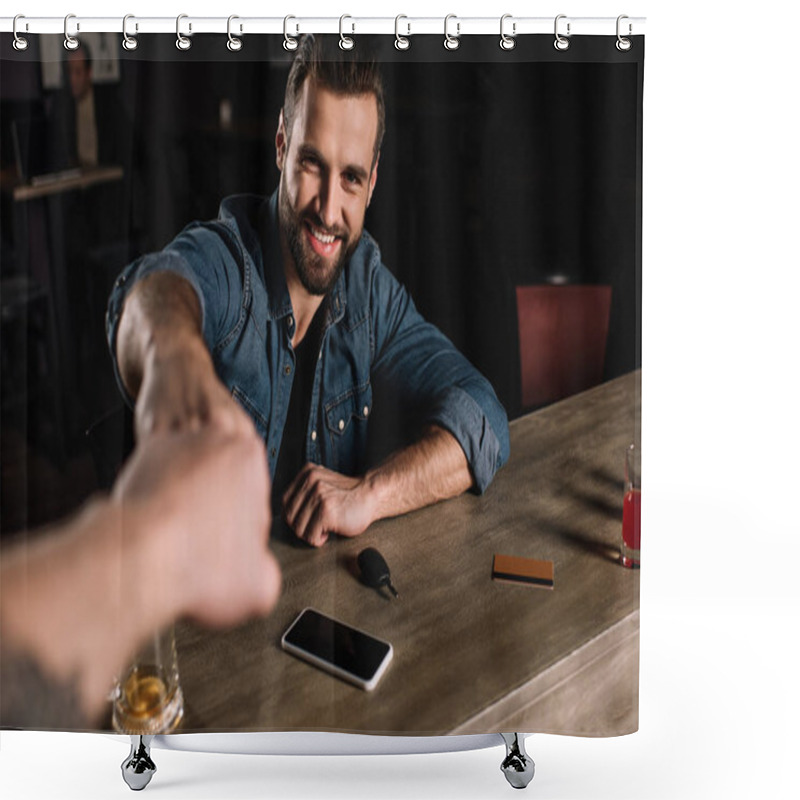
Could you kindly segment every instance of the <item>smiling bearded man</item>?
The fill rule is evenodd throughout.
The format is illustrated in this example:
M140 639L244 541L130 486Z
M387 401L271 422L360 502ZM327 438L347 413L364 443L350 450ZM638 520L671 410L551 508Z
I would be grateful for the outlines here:
M319 84L312 78L304 81L298 100L293 105L290 135L287 131L286 113L281 114L276 142L277 159L282 175L279 191L279 218L282 236L288 247L291 264L305 290L314 295L325 295L333 288L347 261L357 247L363 231L364 212L369 204L377 175L377 164L373 157L374 144L378 133L378 115L374 95L369 93L342 96ZM342 164L331 163L338 158L343 160Z
M363 230L365 214L375 191L385 119L383 89L377 65L334 47L337 41L307 36L302 40L289 75L275 140L280 185L270 198L242 195L223 199L218 220L191 224L161 252L143 256L124 270L109 301L107 332L119 385L135 412L137 434L145 438L169 429L205 425L236 429L252 420L266 444L274 500L294 535L317 547L334 535L357 536L379 518L394 516L472 489L483 492L509 453L507 417L490 384L436 327L422 319L409 295L382 263L377 243ZM375 466L366 463L375 384L386 384L403 405L423 410L416 440Z

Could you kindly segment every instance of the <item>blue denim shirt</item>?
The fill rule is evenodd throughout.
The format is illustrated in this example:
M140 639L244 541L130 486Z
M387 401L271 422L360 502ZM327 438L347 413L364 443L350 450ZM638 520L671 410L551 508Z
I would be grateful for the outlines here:
M364 470L374 382L380 378L424 408L424 422L442 426L458 440L466 456L478 491L483 492L509 455L508 419L490 384L436 327L422 319L407 292L381 262L379 247L365 231L330 295L313 386L308 426L305 439L306 459L348 475L360 474ZM121 273L111 294L106 321L107 335L118 384L129 404L133 405L123 386L116 361L116 337L125 298L136 281L153 272L166 269L183 276L194 288L201 303L203 335L219 377L249 414L267 446L270 474L274 474L288 409L295 363L291 343L295 322L283 270L278 227L276 191L269 199L244 194L223 199L217 221L191 223L162 251L139 258Z

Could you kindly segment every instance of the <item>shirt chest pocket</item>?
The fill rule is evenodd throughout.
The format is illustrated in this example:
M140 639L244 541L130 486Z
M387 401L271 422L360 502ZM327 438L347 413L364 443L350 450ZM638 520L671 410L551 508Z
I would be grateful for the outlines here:
M323 463L331 468L348 475L361 474L365 468L368 438L368 422L372 409L372 386L368 383L355 388L325 404L326 443L330 452L323 454Z

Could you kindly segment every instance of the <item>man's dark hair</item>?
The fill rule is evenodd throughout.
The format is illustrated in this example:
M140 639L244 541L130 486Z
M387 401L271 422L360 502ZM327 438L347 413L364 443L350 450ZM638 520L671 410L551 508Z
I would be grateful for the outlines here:
M342 51L337 45L338 37L316 37L312 34L307 34L302 37L287 80L283 110L284 124L288 139L291 135L296 105L306 79L312 80L319 86L339 95L350 96L373 94L377 102L378 126L373 155L373 166L380 150L385 128L385 110L383 86L378 64L374 59L361 59L352 51Z

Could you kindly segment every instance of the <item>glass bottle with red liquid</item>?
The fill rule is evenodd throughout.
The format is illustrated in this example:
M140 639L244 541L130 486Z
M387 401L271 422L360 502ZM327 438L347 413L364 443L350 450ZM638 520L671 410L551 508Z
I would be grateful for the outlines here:
M641 506L641 456L639 448L631 444L626 452L625 480L623 506L622 539L620 554L620 561L623 566L630 568L640 568Z

